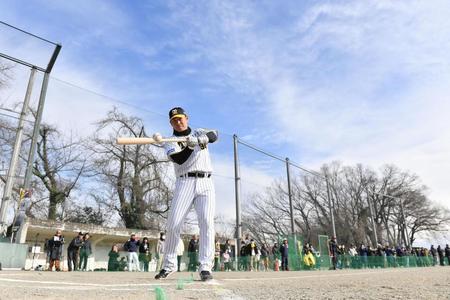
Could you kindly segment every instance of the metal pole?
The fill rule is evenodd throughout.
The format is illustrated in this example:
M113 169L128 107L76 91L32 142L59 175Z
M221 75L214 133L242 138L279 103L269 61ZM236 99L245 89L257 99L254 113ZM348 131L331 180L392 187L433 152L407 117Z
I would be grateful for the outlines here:
M24 189L27 190L29 189L32 175L33 168L33 164L37 141L39 134L45 100L48 84L49 77L49 73L44 73L44 75L41 90L38 107L35 121L30 149L28 157L26 172L25 174Z
M31 70L22 110L20 116L17 131L15 142L11 159L8 171L7 178L4 190L2 203L0 209L0 225L2 230L6 225L6 215L8 206L11 196L12 190L14 183L15 179L15 175L21 147L23 137L23 133L25 118L28 112L29 107L29 103L34 83L36 68L32 67Z
M337 242L337 239L336 232L334 214L334 207L332 206L331 195L329 187L329 182L327 173L325 171L325 177L327 190L327 194L329 205L330 214L331 218L332 225L333 235L336 239Z
M368 203L371 216L373 229L374 233L375 243L375 247L379 246L378 245L378 241L376 227L375 218L373 210L372 203L370 200L369 193L367 193L367 201Z
M291 231L292 235L295 235L295 230L294 215L294 211L292 197L291 185L290 174L290 167L289 158L286 158L285 161L286 161L287 181L288 194L290 210L290 219Z
M235 191L236 213L236 233L237 247L235 255L236 255L236 262L240 254L241 244L242 231L241 216L240 190L240 175L238 161L238 139L237 135L233 135L234 153L234 157L235 179Z

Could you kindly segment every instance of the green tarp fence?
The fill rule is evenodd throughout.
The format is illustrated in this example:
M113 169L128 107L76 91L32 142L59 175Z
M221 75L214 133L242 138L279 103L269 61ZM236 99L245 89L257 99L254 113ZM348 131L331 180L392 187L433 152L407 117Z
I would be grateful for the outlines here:
M24 268L29 246L27 244L23 244L5 243L0 242L0 261L2 268L20 268L20 269Z

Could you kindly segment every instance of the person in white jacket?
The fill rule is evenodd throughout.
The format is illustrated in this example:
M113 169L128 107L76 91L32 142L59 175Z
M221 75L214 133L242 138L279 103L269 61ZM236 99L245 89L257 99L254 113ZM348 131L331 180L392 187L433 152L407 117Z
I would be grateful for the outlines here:
M182 257L184 253L184 243L182 239L180 238L178 243L177 246L176 253L177 251L177 271L179 272L181 271L180 266L181 268L181 263Z
M159 270L161 267L163 263L164 259L164 255L165 251L164 252L165 240L165 233L163 232L160 233L160 238L157 243L156 248L156 253L157 265L156 270Z

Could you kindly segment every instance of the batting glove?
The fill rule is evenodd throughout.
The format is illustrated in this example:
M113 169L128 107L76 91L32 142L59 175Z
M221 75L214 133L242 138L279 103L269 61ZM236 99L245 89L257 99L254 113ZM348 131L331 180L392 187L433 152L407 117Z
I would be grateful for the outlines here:
M209 141L209 139L207 135L205 134L201 135L198 138L198 144L201 145L206 145Z
M191 135L190 134L187 138L186 143L187 141L187 146L192 149L199 144L198 138Z

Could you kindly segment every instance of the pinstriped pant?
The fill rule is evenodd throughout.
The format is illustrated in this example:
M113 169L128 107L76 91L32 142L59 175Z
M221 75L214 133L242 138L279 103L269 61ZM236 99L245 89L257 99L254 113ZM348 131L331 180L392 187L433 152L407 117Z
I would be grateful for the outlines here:
M215 189L211 178L202 178L188 177L186 178L177 178L175 186L174 196L168 218L167 227L163 269L170 271L176 271L177 263L177 255L176 250L183 224L186 217L193 204L197 214L200 231L199 244L199 254L200 272L204 270L211 271L215 250L214 240L215 236L214 225L215 203Z

